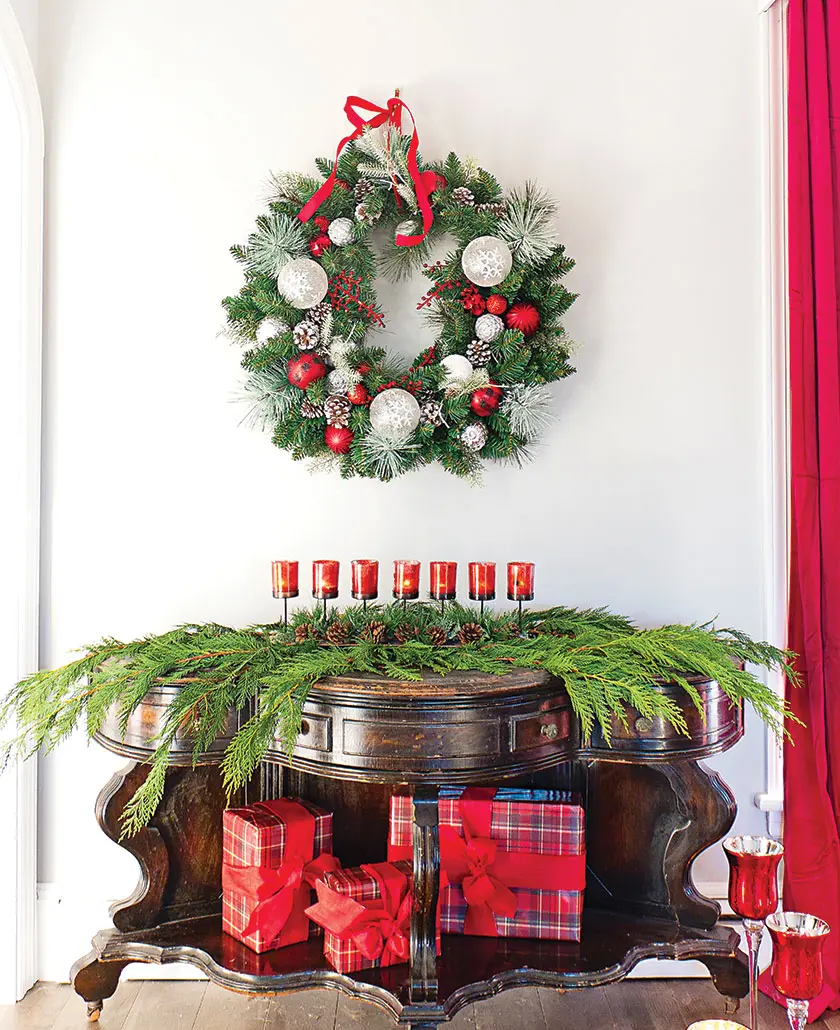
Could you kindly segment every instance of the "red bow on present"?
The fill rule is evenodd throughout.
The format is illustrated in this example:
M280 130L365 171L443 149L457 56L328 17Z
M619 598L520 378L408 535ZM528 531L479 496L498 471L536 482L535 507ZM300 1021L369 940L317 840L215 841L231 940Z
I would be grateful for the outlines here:
M460 885L468 906L463 933L484 936L497 936L495 916L514 917L517 907L516 897L510 889L493 871L499 843L487 837L474 837L462 838L452 826L442 826L440 830L440 842L446 873L452 883ZM469 833L467 821L463 820L465 833Z
M387 107L383 108L359 97L351 96L347 98L344 109L346 116L354 127L354 131L339 142L332 171L326 180L299 212L298 218L302 221L308 221L332 192L335 184L338 159L344 146L360 137L366 128L376 128L387 122L393 124L400 132L401 124L401 113L404 109L412 119L412 136L407 155L407 163L423 224L422 233L410 236L397 234L395 240L397 246L413 246L422 242L431 228L433 217L429 196L437 186L437 174L430 170L421 172L417 162L419 139L414 118L409 108L396 95L387 102ZM372 113L372 117L364 119L358 110ZM395 194L399 204L399 199L394 182Z
M364 957L371 961L379 960L385 966L407 961L410 953L409 934L412 897L407 888L406 877L392 865L384 862L377 865L362 865L362 869L376 880L380 893L380 899L361 902L339 893L320 881L315 884L318 902L306 910L306 915L328 932L345 941L351 941Z

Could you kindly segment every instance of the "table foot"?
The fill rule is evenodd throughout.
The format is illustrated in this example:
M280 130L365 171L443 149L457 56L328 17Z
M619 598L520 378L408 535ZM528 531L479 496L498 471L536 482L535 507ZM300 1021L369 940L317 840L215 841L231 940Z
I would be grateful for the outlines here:
M102 999L97 1001L89 1002L86 1004L87 1018L89 1022L96 1022L99 1020L103 1007L103 1003Z
M103 1006L104 999L110 998L116 991L122 971L130 961L101 961L96 952L92 951L73 966L70 973L70 981L74 989L87 1003L88 1020L94 1022L98 1020Z
M727 1016L735 1015L738 1011L740 1007L740 998L726 997L724 999L724 1011Z

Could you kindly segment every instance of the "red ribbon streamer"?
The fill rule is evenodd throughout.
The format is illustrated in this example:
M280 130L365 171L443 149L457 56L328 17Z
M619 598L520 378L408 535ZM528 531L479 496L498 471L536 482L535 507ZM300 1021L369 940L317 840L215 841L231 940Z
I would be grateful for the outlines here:
M305 911L310 899L310 889L328 873L341 867L335 857L325 852L313 860L315 823L315 816L297 802L287 799L278 799L253 805L274 814L286 827L285 861L276 869L253 866L239 867L224 861L222 871L222 886L224 891L235 892L259 899L242 934L247 936L259 929L277 947L305 940L308 936L308 919Z
M334 166L329 176L299 212L298 217L303 222L308 221L333 191L336 179L338 159L345 146L360 137L366 127L377 128L389 121L399 129L401 125L401 114L404 109L412 119L412 137L407 156L407 163L424 227L420 234L409 236L398 234L395 240L397 246L413 246L423 242L433 224L433 215L429 197L437 185L436 172L429 170L421 172L417 162L419 139L413 115L407 105L397 96L392 97L383 108L359 97L351 96L346 99L344 111L354 130L351 134L342 139L337 146ZM372 116L364 120L359 111L369 112Z
M516 898L511 889L516 888L574 891L585 889L585 856L581 854L555 855L499 850L498 841L490 838L495 788L472 787L464 790L458 802L464 834L463 839L453 826L440 826L441 869L451 884L460 886L468 906L463 933L481 936L498 936L495 915L511 918L516 912ZM412 857L411 846L389 845L388 856L391 861Z
M321 880L315 884L318 902L306 910L306 915L330 933L346 941L351 941L368 961L379 960L382 967L408 961L410 949L409 937L412 896L408 888L406 876L389 863L379 863L375 865L362 865L362 870L375 879L380 890L380 899L365 901L358 901L334 890Z

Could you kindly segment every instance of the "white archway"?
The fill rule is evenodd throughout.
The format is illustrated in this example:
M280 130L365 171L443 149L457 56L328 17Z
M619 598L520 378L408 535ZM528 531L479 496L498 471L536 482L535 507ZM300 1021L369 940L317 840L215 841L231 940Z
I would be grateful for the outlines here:
M0 333L0 587L0 624L5 630L0 648L0 692L5 692L11 684L38 665L38 616L43 196L44 131L39 92L27 48L9 0L0 0L0 240L0 309L3 318ZM0 835L0 910L3 914L4 933L0 937L0 1003L16 1002L34 982L36 947L36 759L8 769L0 779L0 809L3 831Z

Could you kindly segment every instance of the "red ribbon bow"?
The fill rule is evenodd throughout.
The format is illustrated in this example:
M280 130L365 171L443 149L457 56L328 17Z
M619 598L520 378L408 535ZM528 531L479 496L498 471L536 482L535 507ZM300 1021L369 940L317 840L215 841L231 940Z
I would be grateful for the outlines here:
M380 960L381 965L385 966L407 961L410 949L409 934L412 899L405 875L388 862L374 865L363 865L361 869L375 879L380 891L380 899L365 901L358 901L335 891L322 881L315 884L318 902L306 910L306 915L330 933L343 940L352 942L365 958L371 961Z
M431 228L433 217L429 196L437 186L437 174L430 170L421 172L417 162L419 139L414 118L410 110L398 96L392 97L383 108L359 97L351 96L346 99L344 111L349 121L354 127L354 131L338 143L333 169L326 180L299 212L298 218L302 221L308 221L332 192L335 184L338 159L344 147L361 136L366 127L376 128L389 121L400 131L401 113L404 109L412 119L412 136L407 155L407 163L423 224L422 233L410 236L397 233L395 241L397 246L413 246L422 242ZM364 119L358 110L372 113L372 117Z
M257 803L254 807L276 816L286 827L286 860L276 869L254 866L240 867L231 865L226 858L222 871L222 891L238 893L259 899L242 934L246 937L259 929L267 939L278 947L308 938L308 922L305 910L310 898L310 890L328 873L341 868L334 855L323 853L313 860L315 817L299 803L288 799Z

